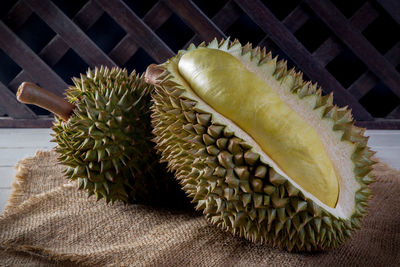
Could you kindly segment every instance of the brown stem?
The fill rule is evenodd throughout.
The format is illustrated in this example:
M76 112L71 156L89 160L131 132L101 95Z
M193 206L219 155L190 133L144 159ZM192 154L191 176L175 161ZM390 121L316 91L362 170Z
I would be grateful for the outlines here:
M160 81L159 78L162 73L163 73L163 69L158 65L154 64L150 64L146 70L145 75L145 80L146 82L154 85L158 85Z
M72 113L75 106L68 102L64 99L52 93L47 91L32 83L28 82L23 82L19 87L17 93L17 100L23 103L28 104L33 104L41 107L53 113L62 119L62 120L67 121Z

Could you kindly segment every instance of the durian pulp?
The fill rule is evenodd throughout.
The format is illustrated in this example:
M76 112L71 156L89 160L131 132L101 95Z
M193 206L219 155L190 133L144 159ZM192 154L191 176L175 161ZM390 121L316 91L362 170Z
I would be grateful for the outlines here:
M309 125L295 112L281 100L278 94L259 77L245 68L240 61L228 53L219 50L206 48L200 48L184 54L179 62L178 67L180 73L196 94L205 102L218 112L235 123L251 136L261 147L266 154L290 177L305 190L316 197L322 202L330 207L334 208L337 202L339 193L339 183L332 164L316 131Z

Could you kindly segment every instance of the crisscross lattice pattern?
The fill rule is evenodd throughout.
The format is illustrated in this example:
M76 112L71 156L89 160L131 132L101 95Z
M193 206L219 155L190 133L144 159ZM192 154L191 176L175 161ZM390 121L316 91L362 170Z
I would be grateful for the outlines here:
M71 77L98 65L121 66L131 70L144 71L147 65L154 62L161 63L192 42L197 43L225 37L238 38L242 43L251 42L255 45L265 46L275 54L288 60L289 66L295 66L304 72L307 79L318 82L327 93L333 91L337 105L350 105L359 125L370 128L400 129L400 3L395 0L356 0L352 1L338 0L325 1L309 0L262 1L258 0L161 0L138 1L132 0L82 0L78 1L46 0L4 0L0 5L0 127L46 127L51 125L51 116L40 108L17 103L14 94L22 81L31 81L59 95L71 84Z

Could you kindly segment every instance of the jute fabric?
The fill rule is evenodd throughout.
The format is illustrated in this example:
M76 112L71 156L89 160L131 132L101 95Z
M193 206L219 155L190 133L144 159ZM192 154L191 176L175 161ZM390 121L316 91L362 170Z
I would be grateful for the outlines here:
M190 209L165 208L143 205L125 205L121 204L107 205L103 200L97 201L93 198L87 198L87 193L77 190L76 184L67 180L62 173L62 166L57 163L57 154L53 151L38 152L33 158L28 158L19 162L11 196L5 210L0 216L0 266L194 266L400 266L400 172L391 169L383 163L376 164L374 170L376 181L371 187L375 196L370 203L369 214L363 221L362 229L353 234L353 238L344 245L331 251L308 253L291 253L260 244L253 244L209 224L202 215Z

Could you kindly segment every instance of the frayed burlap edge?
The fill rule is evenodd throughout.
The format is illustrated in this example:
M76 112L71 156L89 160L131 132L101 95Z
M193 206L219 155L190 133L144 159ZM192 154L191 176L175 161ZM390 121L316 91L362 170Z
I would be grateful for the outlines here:
M54 150L43 151L41 150L37 150L34 156L25 158L19 161L14 167L16 171L13 182L11 188L12 190L7 202L3 211L0 215L0 217L7 215L11 211L18 209L19 205L34 196L34 194L29 194L24 190L27 180L30 176L30 173L28 169L31 161L35 161L50 157L57 157L57 152ZM70 185L76 183L71 181L65 180L65 185Z
M32 160L37 157L38 158L42 158L50 155L55 152L51 150L47 151L37 150L33 157L27 157L19 161L14 167L16 172L12 186L12 191L9 197L4 210L0 215L0 218L8 213L11 209L17 209L19 205L23 202L22 199L25 195L25 193L22 189L27 180L29 173L25 165L27 161Z
M4 209L0 215L0 219L10 214L10 213L19 212L21 203L28 201L35 201L36 197L50 192L44 192L44 193L32 196L26 196L26 192L24 190L24 185L27 183L30 173L27 167L29 161L45 158L58 155L54 150L43 151L38 149L33 157L26 157L18 161L14 168L16 172L11 188L12 190ZM37 263L40 263L41 266L76 266L77 261L75 263L68 257L55 257L49 252L33 246L12 246L5 244L0 247L3 249L3 253L21 253L22 257L25 253L30 256L29 260L33 260ZM75 186L71 183L70 184L66 184L63 186ZM43 258L48 255L49 259ZM59 190L56 187L53 191ZM55 261L50 263L48 260ZM39 250L43 253L38 253ZM25 201L24 198L28 198ZM21 265L25 265L23 262ZM64 262L59 262L61 260Z

